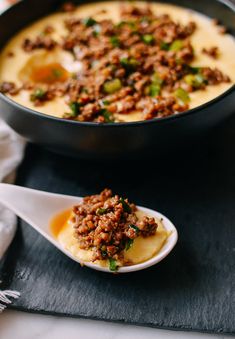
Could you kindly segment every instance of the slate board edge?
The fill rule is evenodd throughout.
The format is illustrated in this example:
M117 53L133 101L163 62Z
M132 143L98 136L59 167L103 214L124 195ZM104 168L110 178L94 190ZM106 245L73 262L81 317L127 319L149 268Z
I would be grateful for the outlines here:
M205 330L199 329L185 325L179 326L171 326L157 325L150 323L145 322L145 323L125 321L125 319L115 319L109 320L105 318L79 315L60 312L56 312L41 310L36 310L29 307L26 308L22 306L15 306L12 304L7 308L16 311L20 311L25 313L45 315L52 316L63 317L77 319L81 319L99 321L103 321L103 322L120 324L138 326L151 328L163 330L176 331L190 332L210 334L223 334L231 336L235 335L235 331L227 331L220 328L212 330Z

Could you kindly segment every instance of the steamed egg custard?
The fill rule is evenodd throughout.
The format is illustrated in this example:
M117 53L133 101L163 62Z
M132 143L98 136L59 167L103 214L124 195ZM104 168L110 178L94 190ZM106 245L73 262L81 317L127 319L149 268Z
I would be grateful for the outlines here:
M233 37L227 33L211 19L189 9L168 4L143 2L108 1L87 4L76 7L71 5L30 25L14 36L0 53L0 91L22 105L46 114L66 119L101 123L122 122L155 119L176 114L198 106L215 98L230 88L235 82L235 59L231 57L235 52L235 42Z
M138 210L134 204L130 204L127 199L123 199L117 195L113 196L111 190L105 189L101 194L85 197L83 202L69 210L61 213L54 217L51 223L51 228L54 235L62 246L81 262L93 262L98 265L105 267L109 267L110 271L117 271L119 267L138 264L147 261L157 254L162 248L166 242L169 234L164 227L162 220L158 220L150 215L146 216L142 211Z

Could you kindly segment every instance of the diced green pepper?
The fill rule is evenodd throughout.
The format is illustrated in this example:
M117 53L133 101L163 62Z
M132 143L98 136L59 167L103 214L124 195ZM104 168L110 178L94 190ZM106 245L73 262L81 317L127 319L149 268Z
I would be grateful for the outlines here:
M149 34L143 34L141 38L144 43L150 45L155 41L153 40L155 40L153 35Z
M170 45L169 49L170 51L174 51L176 52L182 49L183 45L183 44L182 40L176 40Z
M109 81L106 81L103 86L103 88L104 92L108 94L112 94L121 89L122 88L122 84L120 79L117 78Z
M183 88L179 88L174 92L176 93L174 93L177 98L181 101L186 104L187 103L190 101L190 96L189 98L188 92L186 92Z

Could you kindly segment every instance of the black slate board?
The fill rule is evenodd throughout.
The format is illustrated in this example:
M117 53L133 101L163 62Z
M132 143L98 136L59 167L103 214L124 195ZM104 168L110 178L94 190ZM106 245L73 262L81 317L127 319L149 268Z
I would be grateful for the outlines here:
M22 297L14 303L13 308L34 312L65 315L124 322L155 327L214 332L235 333L235 121L230 120L197 146L187 151L182 151L167 159L157 154L155 159L146 161L140 160L132 163L120 162L109 164L105 162L96 163L68 158L53 154L36 146L28 146L25 159L18 174L17 184L33 188L81 196L98 192L105 186L111 187L117 193L126 195L137 203L160 211L171 219L179 230L179 242L172 254L158 265L147 270L126 275L113 275L82 268L57 250L27 225L20 221L17 235L2 264L0 277L6 287L22 291Z

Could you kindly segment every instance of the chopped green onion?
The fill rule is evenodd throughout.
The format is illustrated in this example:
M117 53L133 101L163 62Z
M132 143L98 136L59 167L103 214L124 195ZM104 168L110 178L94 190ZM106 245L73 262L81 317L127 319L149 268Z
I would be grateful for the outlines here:
M124 212L131 213L132 211L131 207L129 205L125 200L125 199L121 197L119 200L120 203L122 204Z
M71 116L76 117L77 117L78 113L79 115L81 104L77 102L72 102L69 104L71 111Z
M174 92L176 93L174 93L176 97L182 101L182 102L186 104L187 103L190 101L190 98L187 92L187 90L186 92L183 88L179 88Z
M170 51L174 51L176 52L182 49L183 45L183 44L182 40L176 40L170 45L169 49Z
M134 239L132 239L128 238L126 242L125 250L128 251L133 245Z
M183 60L180 58L176 58L176 64L179 65L183 64Z
M161 88L159 84L155 84L153 83L149 86L148 91L148 92L151 97L155 97L159 95L160 94Z
M110 103L110 101L106 100L102 100L102 104L105 106L109 105Z
M200 72L201 71L201 67L199 67L187 66L187 68L189 71L190 72L193 74L196 74Z
M163 84L163 79L160 78L158 73L156 71L151 78L152 82L147 88L146 90L146 94L150 95L151 97L155 97L160 94L161 88L162 82Z
M170 47L170 44L163 41L161 41L160 46L161 50L165 50L168 51Z
M118 28L120 28L127 24L127 21L121 21L117 23L116 26Z
M45 95L46 95L46 91L40 88L36 88L38 89L35 89L33 93L31 94L30 99L32 101L41 100L39 99L44 99Z
M122 58L120 59L120 63L123 67L128 73L135 71L136 69L139 65L139 61L132 57L133 58Z
M118 268L116 260L112 258L107 259L109 260L109 267L110 271L114 271L113 272L117 271Z
M144 36L143 34L141 38L144 43L149 45L153 43L154 41L154 36L150 34L145 34Z
M134 21L120 21L120 22L116 24L117 29L118 28L122 28L124 25L128 25L130 28L135 29L136 27L136 22Z
M85 93L88 94L88 89L84 87L81 89L81 93Z
M93 35L96 37L100 34L101 30L101 26L97 24L96 23L93 27Z
M98 208L96 212L97 215L102 215L106 213L107 213L108 209L106 208Z
M106 258L107 256L107 251L102 249L101 250L101 254L103 258Z
M136 225L130 224L129 227L135 230L135 231L137 235L140 231L140 230Z
M110 42L113 46L114 47L119 47L120 45L120 41L117 36L113 36L111 37L110 38Z
M197 74L193 75L194 74L189 74L184 77L185 82L195 88L199 88L205 83L205 79L204 78L201 74Z
M189 74L185 76L184 79L186 83L192 86L194 85L195 77L193 74Z
M84 18L82 21L85 26L88 27L94 26L97 22L91 17L87 17L89 18Z
M147 16L143 16L140 21L142 23L150 23L151 21L151 19Z
M107 109L103 108L98 112L98 113L104 117L105 121L105 122L110 123L110 122L114 122L114 120L111 111L110 113Z
M103 86L103 88L104 92L108 94L112 94L121 89L122 88L122 84L120 79L117 78L109 81L106 81Z
M202 85L205 81L205 79L202 74L196 74L195 76L195 80L197 84L198 85Z
M134 21L127 21L126 23L132 30L136 29L136 22Z
M163 81L162 77L161 79L158 73L156 71L153 75L151 81L152 79L152 83L160 85L162 85Z
M52 72L55 78L60 78L62 75L62 71L59 69L54 68L53 70L52 68Z

